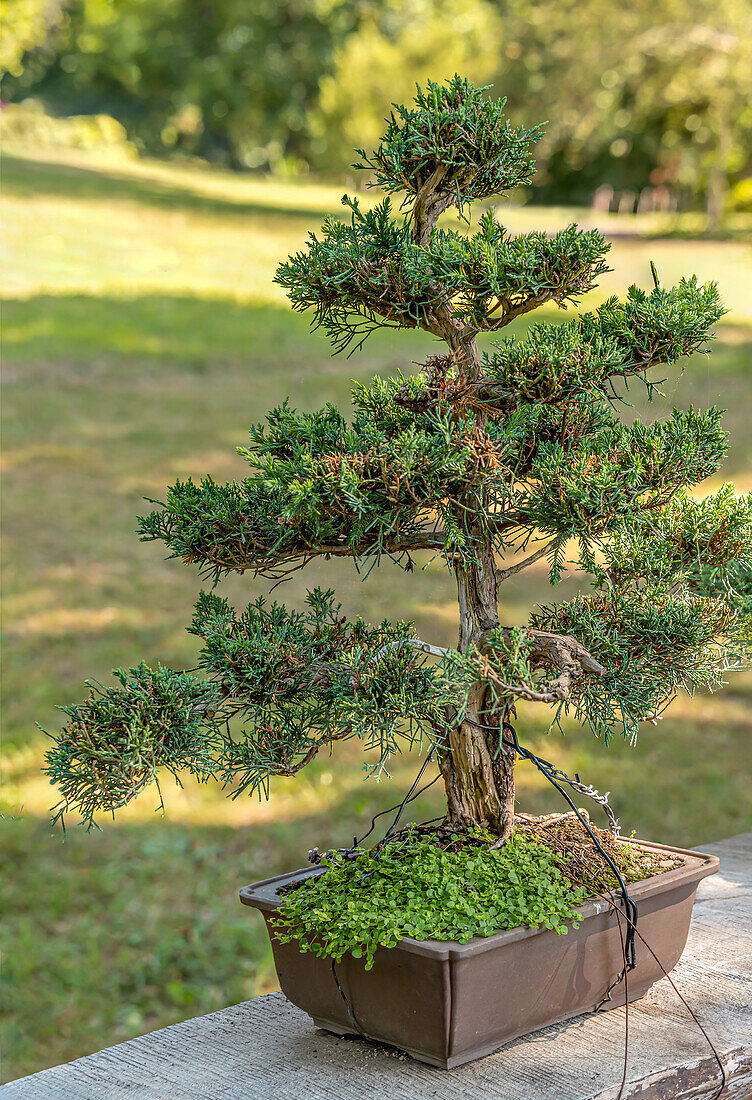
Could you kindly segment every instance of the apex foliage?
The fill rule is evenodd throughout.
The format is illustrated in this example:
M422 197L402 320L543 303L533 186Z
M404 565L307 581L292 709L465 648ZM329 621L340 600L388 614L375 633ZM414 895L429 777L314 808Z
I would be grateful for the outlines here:
M355 151L362 159L353 167L373 171L376 184L389 193L406 193L408 202L430 196L430 201L438 212L454 204L460 213L466 203L494 196L518 186L530 184L535 173L535 163L531 148L543 135L543 126L513 128L504 113L506 99L490 100L466 79L456 76L444 86L429 81L425 91L418 86L413 108L396 104L379 147L371 155L361 149Z
M562 324L547 321L479 349L476 340L547 302L563 308L596 285L609 247L599 233L571 226L557 235L510 235L487 208L472 232L436 224L440 214L530 182L539 129L512 128L498 102L458 77L418 92L413 108L396 107L378 149L358 163L389 194L370 210L345 197L350 219L331 221L277 272L295 309L309 312L338 350L359 345L375 327L421 328L444 343L416 372L354 386L349 418L332 406L299 413L286 401L250 430L248 477L236 483L177 481L154 511L140 519L140 533L216 582L226 573L250 571L279 581L315 556L349 556L367 570L385 555L409 568L420 550L440 555L457 576L461 626L458 650L445 651L414 638L412 624L347 622L330 592L312 591L302 613L260 600L238 613L215 592L200 594L190 629L201 641L198 676L139 666L110 690L95 686L85 704L63 708L67 721L48 757L49 775L84 818L127 801L154 779L160 766L217 779L233 791L267 791L271 775L293 775L322 749L351 736L375 751L372 770L379 771L401 744L426 736L435 747L446 787L450 820L508 834L515 790L498 731L520 698L575 716L606 741L618 730L633 740L641 722L654 721L679 689L716 688L748 652L752 611L752 501L727 486L704 499L689 492L720 468L727 446L719 409L675 411L664 421L625 424L616 413L625 385L640 379L652 395L663 367L706 347L724 310L715 285L684 278L674 287L636 288ZM524 629L505 626L498 618L497 584L544 557L554 586L569 562L581 568L591 590L537 609ZM394 213L388 195L400 193L403 210Z

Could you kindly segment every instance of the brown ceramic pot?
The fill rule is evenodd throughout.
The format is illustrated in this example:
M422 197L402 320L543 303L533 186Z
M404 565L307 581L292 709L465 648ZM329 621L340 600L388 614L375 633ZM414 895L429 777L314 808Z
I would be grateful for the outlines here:
M334 968L331 960L300 953L295 943L279 943L269 922L282 901L277 888L293 880L321 872L310 867L246 886L239 892L242 903L260 909L266 918L281 989L291 1002L308 1013L317 1026L337 1034L357 1034L403 1049L419 1060L447 1069L491 1053L512 1039L570 1017L595 1010L623 966L622 946L616 915L604 901L592 900L581 905L582 923L564 935L522 927L462 943L404 938L392 949L378 948L371 971L348 953ZM682 866L629 886L639 910L638 930L656 954L657 962L638 937L636 969L628 974L628 991L623 982L615 987L604 1007L617 1007L637 999L678 962L686 943L697 882L718 870L718 857L641 841L643 847L683 859Z

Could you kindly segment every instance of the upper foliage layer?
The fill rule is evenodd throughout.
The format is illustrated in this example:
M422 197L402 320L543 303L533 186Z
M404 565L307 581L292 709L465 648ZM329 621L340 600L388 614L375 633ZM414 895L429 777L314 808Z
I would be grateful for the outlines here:
M344 196L343 203L352 210L349 223L330 219L323 224L321 238L310 233L308 246L279 267L275 280L286 290L295 311L313 311L313 328L323 327L336 351L360 347L370 333L382 327L419 328L440 335L437 309L449 304L455 319L466 325L469 334L497 330L530 310L551 300L562 307L596 286L598 277L608 269L602 259L610 247L599 232L579 230L574 224L550 238L539 231L512 237L488 212L482 216L478 233L467 235L444 229L435 230L425 245L415 242L411 216L394 219L388 198L364 213L357 200Z
M586 392L598 396L613 390L613 379L640 376L650 386L646 373L655 367L672 364L702 348L710 338L711 330L725 312L715 283L700 285L694 276L669 289L658 287L648 293L632 285L623 303L613 296L592 313L584 313L572 321L562 324L543 323L532 326L522 340L508 339L494 345L495 351L484 356L484 378L476 385L486 403L495 407L514 404L520 400L561 404Z
M515 531L528 536L533 529L556 538L575 536L588 541L630 516L661 506L680 488L693 485L716 471L727 449L718 411L676 413L665 423L622 425L607 404L586 398L563 409L541 403L522 404L504 415L494 415L481 430L468 409L460 416L451 407L406 414L393 408L397 383L357 392L361 411L350 428L334 407L303 415L282 405L251 431L253 447L242 451L257 471L243 483L176 482L162 508L141 519L141 538L163 540L173 555L198 564L210 575L249 570L275 577L288 564L318 554L348 553L363 560L386 553L399 557L423 546L443 550L450 559L472 560L479 537L491 537L502 550Z
M418 88L413 106L396 105L378 148L370 154L361 149L356 151L361 159L354 167L373 172L376 184L388 192L407 193L408 201L415 201L431 180L443 208L453 203L461 213L465 205L531 182L536 170L531 147L542 135L544 126L513 128L504 113L506 99L492 100L466 79L455 76L445 86L429 81L425 89Z
M249 569L275 576L281 564L318 553L352 553L357 557L405 553L424 544L454 556L472 556L472 528L500 536L500 549L510 525L561 536L591 535L598 529L649 504L654 509L677 489L698 482L716 471L726 447L717 412L676 414L666 425L620 427L604 399L616 378L645 377L651 368L671 363L704 345L723 310L714 284L701 286L693 279L647 293L632 286L624 303L615 299L565 325L537 324L522 341L505 341L484 358L481 377L469 385L456 358L433 358L418 375L356 386L352 427L331 405L314 414L297 414L285 404L251 429L251 448L242 451L257 471L241 484L219 485L210 479L173 485L162 510L141 519L142 537L163 539L175 555L199 564L211 575ZM484 511L454 507L471 489L477 502L484 493ZM427 251L411 244L405 231L404 246L422 256ZM359 271L356 251L344 249L350 263ZM483 431L474 422L479 410L488 418ZM425 534L429 525L440 527L440 538ZM393 301L381 287L379 301ZM498 512L513 518L500 522Z

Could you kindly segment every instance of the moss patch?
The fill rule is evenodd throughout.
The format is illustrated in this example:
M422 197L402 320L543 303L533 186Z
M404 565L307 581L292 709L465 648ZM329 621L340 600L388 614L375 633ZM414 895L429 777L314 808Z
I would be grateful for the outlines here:
M364 957L369 970L378 946L393 947L402 937L467 942L474 936L486 936L516 927L549 928L563 934L580 923L577 906L590 895L607 891L619 883L577 817L569 814L536 820L521 818L513 835L500 847L494 847L494 836L480 828L461 833L447 826L410 826L374 849L331 852L323 856L323 873L290 884L275 923L277 936L284 942L296 941L301 951L340 960L347 951L357 958ZM627 882L635 882L675 867L682 861L664 858L594 827L595 834Z
M522 925L551 928L564 934L568 921L578 924L577 904L585 898L587 890L575 886L561 873L556 856L534 836L517 831L501 848L492 848L493 836L478 829L467 834L423 837L416 829L407 829L392 841L370 850L329 854L325 859L326 870L315 878L307 878L286 898L276 921L276 934L285 942L296 940L302 951L339 960L347 951L357 958L366 957L366 967L371 968L377 947L393 947L402 937L468 942L473 936L486 936Z

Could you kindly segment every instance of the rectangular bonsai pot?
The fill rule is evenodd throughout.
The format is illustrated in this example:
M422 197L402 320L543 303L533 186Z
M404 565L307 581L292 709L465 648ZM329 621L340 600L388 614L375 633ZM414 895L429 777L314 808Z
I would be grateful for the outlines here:
M337 1034L356 1034L401 1048L420 1060L442 1068L452 1068L488 1054L514 1038L596 1008L623 966L621 940L615 913L603 900L590 900L581 905L582 923L564 935L522 927L485 937L477 937L464 944L448 941L402 939L393 949L378 948L371 971L366 971L364 961L347 955L333 968L331 959L300 953L295 943L280 943L269 923L282 901L277 889L293 880L321 873L321 868L307 868L245 886L239 893L242 903L261 910L266 919L281 989L291 1002L308 1013L316 1025ZM639 908L638 929L656 955L659 963L637 938L637 968L628 974L628 1001L636 1000L677 963L686 943L697 882L719 870L716 856L639 841L642 847L682 860L682 866L629 886L630 894ZM616 985L604 1007L617 1007L625 1004L625 984Z

